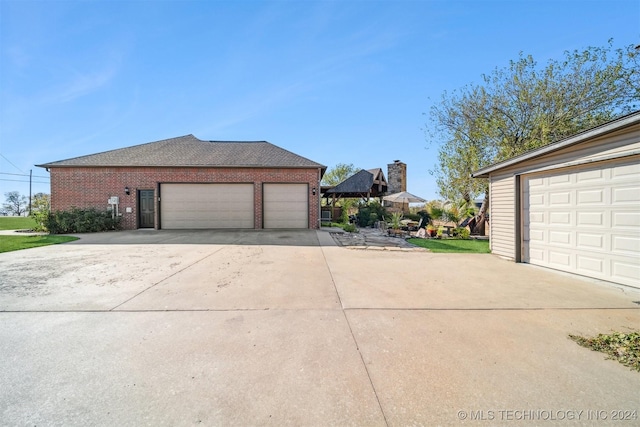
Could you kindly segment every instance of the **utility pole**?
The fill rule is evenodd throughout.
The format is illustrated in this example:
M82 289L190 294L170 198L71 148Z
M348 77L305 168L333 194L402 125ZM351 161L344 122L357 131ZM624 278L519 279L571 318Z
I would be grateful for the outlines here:
M30 173L29 175L30 179L29 184L29 215L31 214L32 204L32 169L30 169Z

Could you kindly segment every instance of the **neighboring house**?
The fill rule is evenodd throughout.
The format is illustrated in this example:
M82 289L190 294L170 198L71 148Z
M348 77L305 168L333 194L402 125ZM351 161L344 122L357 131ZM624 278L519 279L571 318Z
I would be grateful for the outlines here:
M522 262L533 264L640 288L640 111L592 129L475 172L473 176L477 178L489 178L491 223L490 236L492 253Z
M51 210L67 210L73 207L106 209L113 206L121 216L123 229L150 228L162 229L277 228L319 228L320 181L327 167L264 141L250 142L204 141L190 135L180 137L39 165L51 172ZM118 205L108 205L113 202L117 197Z

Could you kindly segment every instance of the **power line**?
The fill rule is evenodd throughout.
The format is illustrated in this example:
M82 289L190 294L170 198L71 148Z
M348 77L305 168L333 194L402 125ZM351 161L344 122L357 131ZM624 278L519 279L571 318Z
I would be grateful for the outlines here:
M12 173L0 172L0 175L6 175L19 176L23 176L27 177L31 176L37 178L41 178L50 179L50 177L46 176L41 176L25 174L18 174Z
M0 156L3 158L10 164L20 171L20 172L24 173L26 173L14 164L1 153L0 152Z
M30 181L26 180L20 180L6 179L0 178L0 181L20 182L29 183ZM34 183L47 184L51 184L48 182L32 181L30 182Z

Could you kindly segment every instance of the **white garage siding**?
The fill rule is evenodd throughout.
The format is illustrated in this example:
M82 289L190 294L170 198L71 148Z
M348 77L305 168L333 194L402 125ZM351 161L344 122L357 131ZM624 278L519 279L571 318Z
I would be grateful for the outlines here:
M309 224L309 213L308 184L273 184L263 184L263 208L264 228L308 228Z
M515 178L512 174L492 177L491 183L490 200L490 243L492 253L513 259L515 252Z
M640 286L640 164L637 158L613 161L522 176L523 218L523 249L522 260L529 263L633 286Z
M161 229L212 229L235 228L254 228L254 184L161 184L160 188L161 200Z

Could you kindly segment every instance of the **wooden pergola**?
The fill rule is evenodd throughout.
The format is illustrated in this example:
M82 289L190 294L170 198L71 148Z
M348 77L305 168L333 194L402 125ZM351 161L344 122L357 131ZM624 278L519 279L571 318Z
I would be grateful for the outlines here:
M387 183L381 168L366 170L361 170L334 187L321 187L322 198L326 199L326 206L330 206L332 214L330 218L335 218L336 203L341 199L348 198L352 198L363 199L368 201L372 198L380 198L387 192Z

